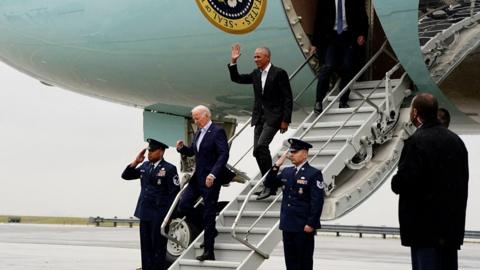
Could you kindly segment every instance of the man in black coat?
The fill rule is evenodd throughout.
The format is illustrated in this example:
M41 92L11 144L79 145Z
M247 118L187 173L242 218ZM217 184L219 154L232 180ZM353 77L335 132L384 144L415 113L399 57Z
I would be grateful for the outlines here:
M411 247L411 253L413 270L449 270L458 268L457 251L463 243L468 189L468 154L463 142L457 135L440 124L437 118L437 110L438 106L436 98L430 94L419 94L413 99L410 116L411 121L417 128L414 134L406 140L401 154L397 174L392 178L391 186L394 193L399 194L399 216L401 239L402 245Z
M141 184L141 190L134 216L140 219L140 236L142 267L143 270L161 270L166 269L166 264L165 260L167 244L167 238L163 237L160 232L161 225L179 190L179 179L176 167L163 159L164 153L168 146L160 142L153 139L146 139L149 143L148 149L143 149L137 156L125 169L122 174L122 178L126 180L132 180L140 178ZM148 150L148 161L143 162L146 150Z
M272 159L269 146L278 130L282 133L286 132L291 121L292 110L293 106L292 92L288 76L286 71L278 67L274 66L270 63L270 50L264 46L256 49L254 55L254 60L257 68L248 74L239 74L236 63L241 54L239 44L235 44L232 48L231 57L231 62L228 66L232 82L243 84L253 84L254 96L254 102L251 125L255 126L254 133L254 148L253 153L262 174L265 175L272 166ZM261 196L269 195L269 190L264 190Z
M177 141L176 146L178 152L189 157L195 156L195 171L190 181L188 186L182 195L178 208L179 213L192 217L194 215L194 211L193 207L199 196L202 196L204 203L203 223L204 231L204 253L196 258L201 261L208 260L215 260L214 251L214 239L218 233L215 227L216 210L222 181L221 177L229 158L229 148L225 130L211 121L211 113L209 109L202 105L198 105L192 111L192 117L198 129L190 146L185 145L182 140Z
M323 109L322 102L329 90L330 79L333 72L336 70L341 79L339 87L343 89L350 81L354 77L360 48L364 46L368 32L368 17L366 11L365 0L327 0L325 1L318 1L314 34L312 40L312 44L311 53L316 53L319 58L325 65L321 71L318 79L315 108L315 112L321 113ZM350 89L341 96L339 108L349 108L348 104Z

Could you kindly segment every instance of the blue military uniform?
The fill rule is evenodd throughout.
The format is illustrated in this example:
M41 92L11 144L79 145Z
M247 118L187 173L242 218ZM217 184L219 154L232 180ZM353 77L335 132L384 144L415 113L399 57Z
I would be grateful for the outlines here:
M306 270L313 269L313 262L314 240L315 230L312 234L304 232L305 224L317 230L321 227L320 220L323 204L323 195L324 191L323 179L321 171L311 166L306 162L297 169L295 166L284 168L282 172L278 173L278 167L273 166L266 178L264 185L270 188L277 188L283 185L283 197L281 206L280 223L280 229L282 230L286 265L288 270L299 269ZM302 141L294 139L290 139L292 145L290 149L309 149L311 145Z
M140 236L142 263L142 270L159 269L166 269L165 257L166 253L167 238L163 237L160 232L161 225L168 211L180 189L179 180L176 167L172 164L162 159L156 167L153 162L147 161L143 162L140 166L136 167L127 166L122 174L122 178L126 180L131 180L140 178L141 184L141 189L134 215L140 219ZM169 147L165 145L164 149Z

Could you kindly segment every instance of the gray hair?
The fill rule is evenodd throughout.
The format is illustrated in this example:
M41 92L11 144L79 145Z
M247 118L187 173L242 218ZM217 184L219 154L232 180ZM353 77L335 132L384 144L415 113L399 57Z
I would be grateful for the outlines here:
M206 115L209 118L211 118L211 113L208 107L207 107L203 105L199 105L195 107L191 110L191 113L198 112L202 114L202 115Z
M258 47L260 48L256 48L265 52L270 59L271 57L271 52L269 48L267 47Z

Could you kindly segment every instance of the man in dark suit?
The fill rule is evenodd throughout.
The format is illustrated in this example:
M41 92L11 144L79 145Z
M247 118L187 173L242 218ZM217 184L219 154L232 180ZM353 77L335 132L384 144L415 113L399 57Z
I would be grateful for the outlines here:
M164 153L168 146L160 142L153 139L147 139L149 144L148 149L148 161L143 162L145 153L147 149L143 149L137 156L125 169L122 174L122 178L126 180L131 180L140 178L141 184L141 190L134 216L140 219L140 235L142 266L142 270L159 270L166 269L166 265L165 260L167 244L167 239L161 235L160 231L161 225L179 190L179 179L176 167L163 159Z
M316 233L316 229L320 229L320 217L322 212L324 187L323 182L323 177L321 171L309 165L307 160L308 154L308 149L313 146L306 142L294 138L287 140L290 144L289 152L291 161L294 166L288 167L284 169L279 174L279 169L287 157L288 152L283 155L275 164L270 171L265 181L265 186L275 189L284 185L281 208L280 221L280 229L282 230L284 247L285 261L287 270L306 270L313 269L314 236Z
M319 75L317 88L315 108L314 109L316 113L321 113L323 110L322 102L329 90L330 79L333 71L337 71L341 79L339 87L343 89L355 75L356 65L358 61L358 53L365 43L368 31L368 18L366 11L365 0L328 0L326 1L318 1L314 34L312 40L312 44L311 53L317 53L318 58L325 64ZM350 89L340 98L339 108L349 108L348 104Z
M195 156L196 162L194 175L193 174L188 186L182 195L178 208L179 213L189 216L193 215L193 206L198 197L202 196L204 203L203 225L204 227L204 253L196 258L201 261L206 260L215 260L214 251L214 239L218 233L215 227L216 210L222 179L219 179L223 170L224 170L229 157L229 150L228 143L225 131L211 121L211 112L207 107L200 105L192 109L192 117L198 129L190 146L186 146L183 141L179 140L176 145L177 151L183 155L190 156Z
M437 118L438 102L432 94L418 94L414 99L411 106L410 119L417 129L411 137L405 140L398 167L397 174L392 178L391 187L394 193L399 194L399 214L400 232L402 245L411 247L412 270L456 270L458 266L457 251L463 243L464 236L469 174L468 165L468 154L463 142L457 135L440 124Z
M244 84L253 84L254 96L254 102L251 125L255 127L254 132L254 148L253 153L262 174L265 175L272 166L272 159L269 148L270 144L278 130L282 133L286 132L291 121L293 103L292 96L292 92L288 76L285 70L275 66L270 63L270 50L264 46L256 49L254 55L254 60L257 68L248 74L239 74L236 63L241 54L239 44L235 44L232 48L231 57L231 62L228 66L230 74L231 80L237 83ZM261 196L268 195L270 191L264 190Z

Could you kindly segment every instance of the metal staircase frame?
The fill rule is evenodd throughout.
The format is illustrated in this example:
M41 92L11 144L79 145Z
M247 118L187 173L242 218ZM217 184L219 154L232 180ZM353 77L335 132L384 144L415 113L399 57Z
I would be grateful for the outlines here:
M442 6L423 15L419 20L419 36L421 44L421 49L425 58L425 62L431 73L436 83L440 83L459 65L468 54L480 45L480 28L479 24L480 18L480 2L473 0L468 3L464 3L464 5L446 6ZM434 18L434 12L444 11L447 18Z
M395 106L397 113L391 115L390 109L398 98L391 95L392 91L390 85L390 78L393 73L399 69L400 64L396 64L392 69L387 72L385 76L370 93L366 97L354 89L351 89L351 92L363 98L361 104L354 108L350 115L334 133L314 155L308 162L312 162L325 148L357 111L359 111L363 104L367 103L373 107L377 113L381 115L381 121L385 123L394 119L398 114L399 106ZM263 182L266 176L262 177L248 193L242 205L232 226L232 237L249 248L262 257L266 259L269 257L269 251L263 250L259 247L265 244L261 242L257 247L248 241L248 235L256 225L270 210L278 201L282 194L277 195L264 211L258 217L246 231L245 239L240 238L237 234L237 226L254 191L258 189ZM335 103L358 79L373 63L381 54L386 52L386 41L379 50L354 77L328 104L324 111L315 118L312 123L308 125L307 129L302 132L301 127L306 125L307 121L315 115L313 111L305 118L304 122L300 125L295 137L302 139L319 121L332 107ZM385 103L388 110L388 116L384 114L382 110L374 103L370 101L370 97L380 86L383 80L385 81L386 100ZM331 182L326 181L327 187L331 188L325 192L327 196L335 187ZM327 167L323 171L325 180L325 174L328 171L329 165ZM279 220L274 226L276 230L279 224ZM328 100L333 91L324 100ZM333 159L329 164L336 163ZM404 73L402 80L407 76ZM273 233L272 229L269 234Z
M174 237L170 235L166 232L166 228L168 224L171 219L174 212L177 207L180 200L181 196L188 186L190 178L189 176L179 192L176 196L167 214L162 223L161 228L161 234L168 239L181 246L184 248L188 248L183 243L179 241ZM314 57L314 55L310 55L301 63L289 77L290 82ZM235 133L228 141L229 147L237 137L243 133L250 124L252 120L251 116L243 125L238 132ZM306 91L313 83L316 79L316 75L314 79L309 82L295 97L293 101L297 101ZM240 157L231 167L235 168L243 159L253 148L253 144L251 147L246 150L244 154L240 156ZM201 196L194 206L195 209L203 200ZM182 217L182 221L184 221L186 217ZM191 171L190 176L194 174Z
M317 152L311 157L310 162L316 159L322 151L327 152L326 147L340 132L357 112L365 111L364 104L368 104L371 109L371 115L352 137L323 169L324 177L327 188L326 195L330 195L335 189L334 176L347 166L346 158L351 159L356 153L362 149L362 144L368 144L374 142L382 143L389 140L388 136L398 117L399 106L405 94L398 91L405 80L406 74L396 81L396 85L392 88L390 77L401 65L397 64L385 74L384 78L373 87L368 94L362 94L353 87L358 79L373 63L382 52L390 56L392 55L386 49L386 41L379 50L337 95L332 97L334 90L323 100L328 103L323 112L317 116L312 111L300 125L294 137L303 138L331 111L342 110L347 110L350 114ZM237 198L228 203L217 218L217 230L221 233L229 233L240 244L216 243L215 248L219 252L225 251L238 252L234 260L224 261L207 261L200 263L192 259L186 259L185 257L191 258L199 247L199 243L203 238L203 232L196 238L177 260L170 269L192 269L200 266L219 269L252 269L258 267L269 255L281 239L281 234L278 229L279 223L279 201L281 194L269 199L270 203L260 211L246 211L248 203L256 201L250 199L253 192L259 189L265 177L258 180L249 182ZM361 98L361 103L352 109L333 109L334 105L350 87L353 94ZM177 196L162 225L162 234L172 241L180 244L175 237L169 235L165 231L166 226L180 198L181 194L189 183L187 183ZM380 104L376 104L371 100L378 92L381 87L385 87L385 100ZM250 123L250 118L239 131L229 140L229 144L238 137ZM311 55L288 78L292 79L311 59ZM313 79L295 98L294 101L301 97L306 90L316 81L317 75ZM234 163L234 167L252 150L252 146ZM236 217L230 227L226 223L231 223L232 217ZM365 133L371 133L367 140ZM360 168L363 164L355 164ZM371 158L371 154L366 157Z

